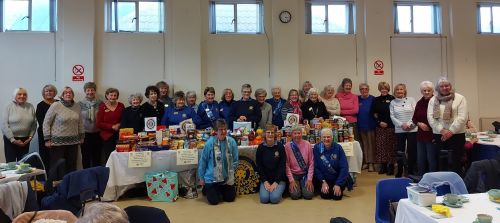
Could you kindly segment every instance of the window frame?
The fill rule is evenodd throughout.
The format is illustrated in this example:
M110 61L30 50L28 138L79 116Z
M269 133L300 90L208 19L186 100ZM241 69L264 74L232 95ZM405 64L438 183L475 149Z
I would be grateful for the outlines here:
M32 19L33 11L32 13L33 7L33 0L25 0L28 1L28 15L26 19L28 19L28 28L25 30L9 30L5 29L4 24L4 4L6 0L0 0L0 33L26 32L41 33L52 33L57 31L57 0L48 0L49 2L49 30L45 31L33 31L32 28L32 23L33 23Z
M306 0L305 3L305 33L312 35L354 35L356 31L356 24L355 20L356 16L355 3L354 1L348 1L318 0ZM328 5L342 5L347 6L347 14L348 12L347 19L347 33L329 32L328 15ZM319 5L324 6L325 12L325 18L324 22L325 28L325 32L312 32L312 6Z
M217 35L259 35L263 34L264 30L264 4L263 0L210 0L209 5L209 33ZM259 19L258 26L259 30L256 32L242 32L238 31L238 24L237 20L238 14L237 15L238 7L237 9L238 4L258 4L258 21ZM234 5L234 16L233 20L234 26L234 32L217 32L216 12L215 7L217 5Z
M166 19L165 12L165 0L105 0L105 33L131 33L150 34L165 33L167 29L165 19ZM141 2L156 2L160 4L160 15L159 27L159 31L151 32L140 31L139 23L140 25L139 4ZM118 29L119 25L118 20L118 2L130 2L135 3L135 31L131 31L121 30ZM112 4L115 3L116 5L113 12ZM115 30L112 29L114 23ZM112 17L114 12L114 18Z
M497 31L499 32L495 32L494 28L494 24L493 17L494 17L493 12L493 7L499 7L500 9L500 3L484 2L479 2L478 1L476 10L477 14L477 34L486 35L500 35L500 30ZM490 12L490 17L489 26L491 31L489 32L483 32L481 29L481 11L480 13L481 7L488 7Z
M395 1L393 8L393 25L394 25L393 29L395 35L426 35L437 36L442 34L442 30L441 8L439 2L416 2L412 1L408 2L400 1ZM414 6L432 6L433 14L433 33L415 33L414 28L414 17L413 10ZM398 15L397 6L410 6L411 26L411 32L400 32L398 25Z

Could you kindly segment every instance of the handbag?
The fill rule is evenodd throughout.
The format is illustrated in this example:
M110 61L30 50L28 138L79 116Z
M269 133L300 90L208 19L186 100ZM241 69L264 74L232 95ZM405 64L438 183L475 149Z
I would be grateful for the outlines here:
M175 202L178 197L178 180L177 173L169 171L160 171L156 172L149 172L145 173L145 180L147 188L148 196L152 201Z

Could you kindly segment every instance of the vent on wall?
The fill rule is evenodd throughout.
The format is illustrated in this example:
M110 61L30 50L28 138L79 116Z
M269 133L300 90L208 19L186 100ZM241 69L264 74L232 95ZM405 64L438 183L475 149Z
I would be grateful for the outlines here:
M487 117L489 118L480 118L480 131L490 131L488 130L494 131L495 129L493 125L492 124L493 122L498 121L500 122L500 117L495 117L491 118Z

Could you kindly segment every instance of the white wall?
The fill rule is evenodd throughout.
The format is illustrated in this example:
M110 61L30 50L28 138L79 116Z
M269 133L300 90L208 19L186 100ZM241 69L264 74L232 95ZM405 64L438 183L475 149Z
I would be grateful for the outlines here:
M376 86L379 81L393 82L390 38L393 34L392 0L356 0L356 34L347 36L324 35L314 36L304 34L304 2L300 0L264 0L264 16L267 35L214 35L208 33L208 0L176 0L166 1L167 32L163 34L104 33L104 0L59 0L59 28L57 34L43 33L0 33L0 59L1 93L6 96L0 99L0 106L5 107L15 86L25 86L30 94L29 100L34 104L39 103L41 86L47 83L53 83L59 88L68 85L74 87L81 99L83 83L71 81L71 67L75 64L84 64L86 68L86 80L95 80L101 93L108 87L118 87L121 91L120 100L124 102L130 93L142 92L147 85L162 80L169 82L174 90L191 89L200 93L205 86L215 86L218 98L223 88L230 87L239 95L241 83L250 83L255 89L260 87L268 89L273 85L282 86L284 94L291 88L298 88L302 81L311 80L315 86L321 88L327 84L338 85L343 77L349 77L354 80L355 88L360 81L370 83L373 94L377 95ZM484 116L499 116L500 104L497 99L499 78L500 39L496 36L476 35L476 0L440 0L443 18L443 35L447 37L447 66L448 74L458 91L467 97L471 116L475 121ZM373 76L373 62L378 59L384 60L385 75ZM292 12L292 22L283 25L278 19L278 15L283 9ZM3 160L3 143L0 143L0 161Z

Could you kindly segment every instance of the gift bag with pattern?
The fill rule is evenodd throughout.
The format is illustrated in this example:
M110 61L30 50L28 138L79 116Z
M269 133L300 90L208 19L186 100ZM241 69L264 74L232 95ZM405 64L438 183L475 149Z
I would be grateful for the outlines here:
M158 201L175 202L178 197L178 180L177 173L168 171L160 171L158 172L149 172L145 173L145 180L147 188L148 196L152 201Z

